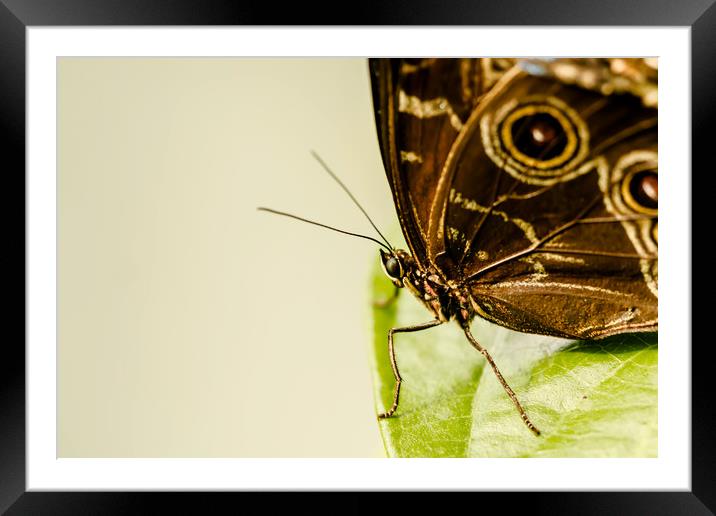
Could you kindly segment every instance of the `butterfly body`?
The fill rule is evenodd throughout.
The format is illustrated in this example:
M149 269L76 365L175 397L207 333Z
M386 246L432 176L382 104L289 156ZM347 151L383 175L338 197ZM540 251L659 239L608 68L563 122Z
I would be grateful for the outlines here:
M453 281L448 280L441 275L441 271L433 267L425 269L421 268L407 251L400 249L394 249L391 254L381 250L381 256L384 269L386 273L396 286L400 288L405 287L441 322L447 322L455 318L460 324L469 323L475 314L468 289L459 286ZM401 268L393 270L387 265L391 259L399 261Z

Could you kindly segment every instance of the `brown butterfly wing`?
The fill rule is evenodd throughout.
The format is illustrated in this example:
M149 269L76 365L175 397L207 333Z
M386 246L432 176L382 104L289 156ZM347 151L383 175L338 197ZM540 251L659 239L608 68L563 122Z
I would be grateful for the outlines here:
M633 183L656 177L657 165L656 110L643 107L639 98L631 95L606 96L547 78L533 77L514 67L496 84L472 99L472 109L454 97L455 77L441 72L433 79L431 64L420 80L421 88L432 95L417 98L444 98L450 108L432 118L443 119L440 126L418 128L426 120L408 111L388 120L395 125L380 138L384 153L392 135L393 149L416 149L433 157L427 165L407 168L393 156L393 167L387 167L403 228L417 220L419 231L405 231L413 252L420 261L421 252L450 279L468 285L473 295L473 305L480 315L497 323L521 331L569 337L596 338L627 331L654 331L657 327L657 223L655 206L641 206ZM561 135L541 147L530 138L537 124L538 137ZM460 130L447 120L451 111L460 114ZM394 81L394 88L404 88L405 79ZM422 146L427 140L441 145ZM395 98L405 94L393 91ZM416 178L407 173L417 171Z
M434 254L433 244L427 236L428 222L442 168L458 134L482 97L513 62L509 60L477 59L369 59L377 128L383 160L405 238L415 259L424 266Z

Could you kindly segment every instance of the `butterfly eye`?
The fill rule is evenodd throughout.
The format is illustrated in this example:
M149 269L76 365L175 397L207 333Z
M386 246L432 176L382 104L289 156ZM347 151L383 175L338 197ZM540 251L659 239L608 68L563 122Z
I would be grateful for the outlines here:
M390 253L380 250L381 258L382 265L385 272L391 279L397 280L401 280L404 274L403 266L399 258L394 254Z
M622 183L622 196L629 207L640 213L651 214L656 214L658 207L658 173L654 170L640 170L636 169L627 174Z
M398 259L394 257L390 257L385 263L385 270L389 276L395 279L400 279L402 276L402 268Z

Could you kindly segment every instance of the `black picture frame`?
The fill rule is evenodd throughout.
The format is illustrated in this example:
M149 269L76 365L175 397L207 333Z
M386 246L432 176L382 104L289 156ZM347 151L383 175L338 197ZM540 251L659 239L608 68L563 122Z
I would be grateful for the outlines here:
M277 7L269 2L220 0L200 2L185 0L0 0L0 122L3 132L6 240L21 247L20 252L3 254L6 276L13 278L25 264L25 225L18 231L16 221L25 219L25 114L26 28L32 26L207 25L281 25L285 24L334 25L547 25L683 26L691 28L692 116L692 167L709 172L714 166L705 162L714 140L716 69L716 0L605 0L546 0L454 1L449 3L423 0L368 1L350 4L310 5L300 2ZM5 340L0 368L0 511L14 514L139 514L169 511L211 513L240 511L234 497L256 498L255 494L225 493L133 493L26 492L25 389L25 326L23 322L20 336ZM706 346L692 348L692 492L493 493L454 493L449 504L466 503L481 507L491 502L500 506L508 502L510 512L522 509L533 514L713 514L716 507L716 458L712 424L715 416L709 386L711 363ZM291 496L291 503L306 503L315 511L333 507L340 512L368 512L384 508L404 512L413 505L430 508L423 493L410 493L406 496L356 492L340 498L322 493ZM25 320L25 303L14 303L5 312L15 328ZM260 497L264 512L286 502L286 496ZM692 235L706 229L704 220L693 216ZM231 502L222 509L207 510L208 504L218 500ZM693 314L709 308L693 301ZM22 199L17 205L6 201ZM692 259L700 256L692 250Z

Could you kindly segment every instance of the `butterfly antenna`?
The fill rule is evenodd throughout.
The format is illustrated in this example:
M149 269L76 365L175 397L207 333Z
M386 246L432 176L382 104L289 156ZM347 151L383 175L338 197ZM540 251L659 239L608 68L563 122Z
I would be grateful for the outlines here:
M315 225L332 230L337 232L370 240L385 248L390 252L392 249L373 237L350 232L333 227L284 212L279 211L264 207L258 207L258 211L264 211L275 214L284 216Z
M392 250L392 246L377 227L365 210L346 186L328 166L323 160L315 151L311 150L312 155L321 165L324 169L340 186L347 194L364 215L376 231L387 245L389 250Z

